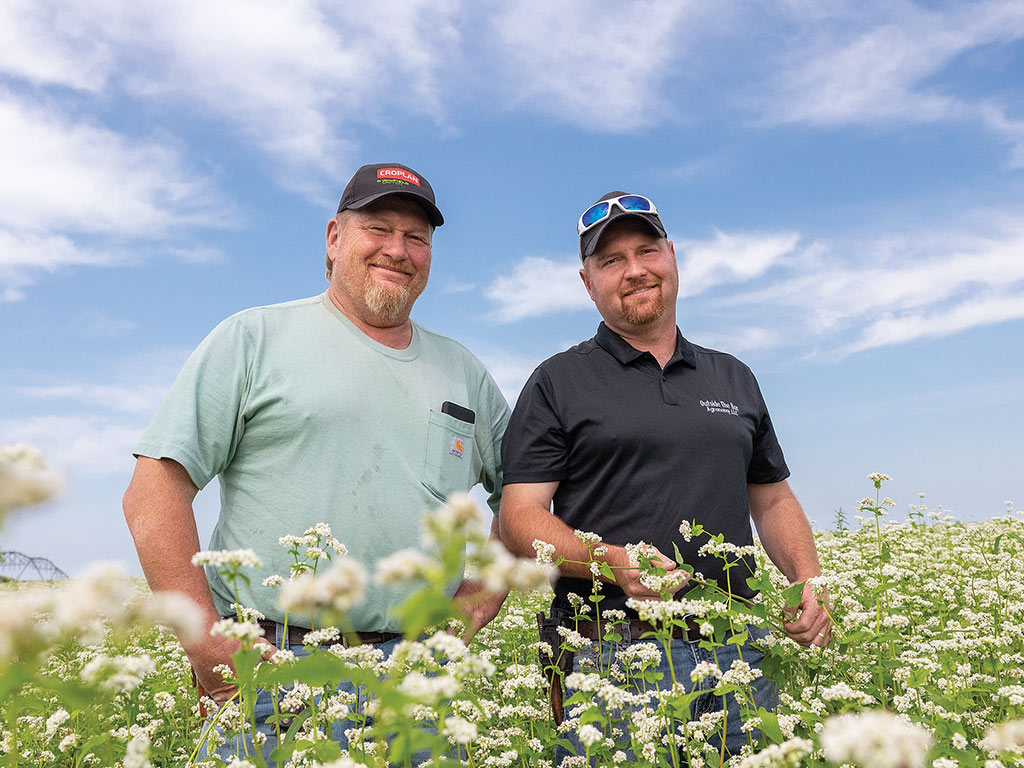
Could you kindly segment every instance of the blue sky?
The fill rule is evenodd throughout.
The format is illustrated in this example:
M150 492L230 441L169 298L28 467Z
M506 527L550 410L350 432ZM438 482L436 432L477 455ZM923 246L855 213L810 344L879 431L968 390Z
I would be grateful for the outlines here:
M118 559L138 570L119 504L133 466L131 449L188 353L220 319L243 308L313 295L324 290L322 237L353 169L366 162L403 161L430 179L447 222L435 235L431 281L413 317L460 340L484 360L511 401L537 362L593 334L599 319L579 280L575 222L584 207L612 188L647 194L660 208L680 261L679 324L689 340L739 355L757 373L807 513L822 528L869 493L868 472L888 472L899 517L919 496L968 520L1001 515L1006 499L1024 503L1024 5L1019 2L630 2L614 4L513 0L495 6L458 0L358 3L175 0L159 4L6 0L0 14L0 443L36 443L69 481L62 499L20 514L0 533L0 547L48 557L70 573L94 559ZM201 531L210 530L218 501L212 487L197 502Z

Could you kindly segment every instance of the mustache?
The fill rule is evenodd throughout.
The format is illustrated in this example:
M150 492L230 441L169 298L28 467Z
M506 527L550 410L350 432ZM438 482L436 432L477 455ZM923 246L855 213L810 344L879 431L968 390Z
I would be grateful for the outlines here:
M658 286L660 283L656 281L630 280L627 285L627 290L623 293L627 294L644 289Z
M394 270L407 275L412 275L413 273L401 262L396 261L386 257L380 257L369 263L369 266L378 266Z

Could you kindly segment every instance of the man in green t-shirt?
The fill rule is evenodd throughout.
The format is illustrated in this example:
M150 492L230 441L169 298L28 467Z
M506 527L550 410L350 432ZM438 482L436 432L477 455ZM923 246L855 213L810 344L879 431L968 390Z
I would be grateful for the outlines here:
M220 477L221 508L210 549L254 549L264 563L241 590L241 603L264 614L271 625L266 641L285 647L307 631L296 616L288 616L288 638L281 633L284 617L263 577L289 574L290 556L278 539L325 521L353 556L372 569L377 559L408 547L418 547L418 517L452 494L482 483L496 514L501 495L500 444L509 413L508 405L482 364L463 346L410 320L410 310L428 281L433 228L444 224L430 185L420 174L403 165L390 163L361 166L348 184L326 232L327 291L321 296L242 311L220 323L192 354L135 450L138 461L124 500L124 512L151 589L185 593L201 607L206 625L196 641L182 639L201 686L220 702L234 692L213 668L228 663L239 642L209 635L208 628L232 611L233 593L212 568L205 573L190 562L200 547L192 504L195 494L214 477ZM391 609L403 596L378 590L348 616L365 643L393 643L399 628ZM453 593L470 612L471 633L494 618L504 596L467 600L480 586L464 580Z

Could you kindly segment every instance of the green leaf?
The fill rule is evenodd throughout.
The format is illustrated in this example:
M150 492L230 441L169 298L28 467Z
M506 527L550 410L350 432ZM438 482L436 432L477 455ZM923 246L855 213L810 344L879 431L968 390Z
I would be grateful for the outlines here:
M615 581L615 575L612 569L608 563L602 560L599 564L599 569L601 574L606 578L613 582Z
M770 743L782 743L785 739L780 728L777 715L768 711L760 706L757 711L757 716L761 722L760 730Z
M791 608L798 607L802 601L802 594L805 582L799 582L785 589L781 592L786 602L786 607Z

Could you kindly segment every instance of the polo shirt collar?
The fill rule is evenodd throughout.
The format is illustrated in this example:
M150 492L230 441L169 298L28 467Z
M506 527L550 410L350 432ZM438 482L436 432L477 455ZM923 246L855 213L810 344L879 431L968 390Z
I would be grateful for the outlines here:
M602 321L599 326L595 338L597 343L623 365L627 365L648 353L639 351L623 339L620 335L613 331ZM677 326L676 331L676 349L666 368L677 362L681 362L692 368L697 368L696 355L692 346L682 335Z

